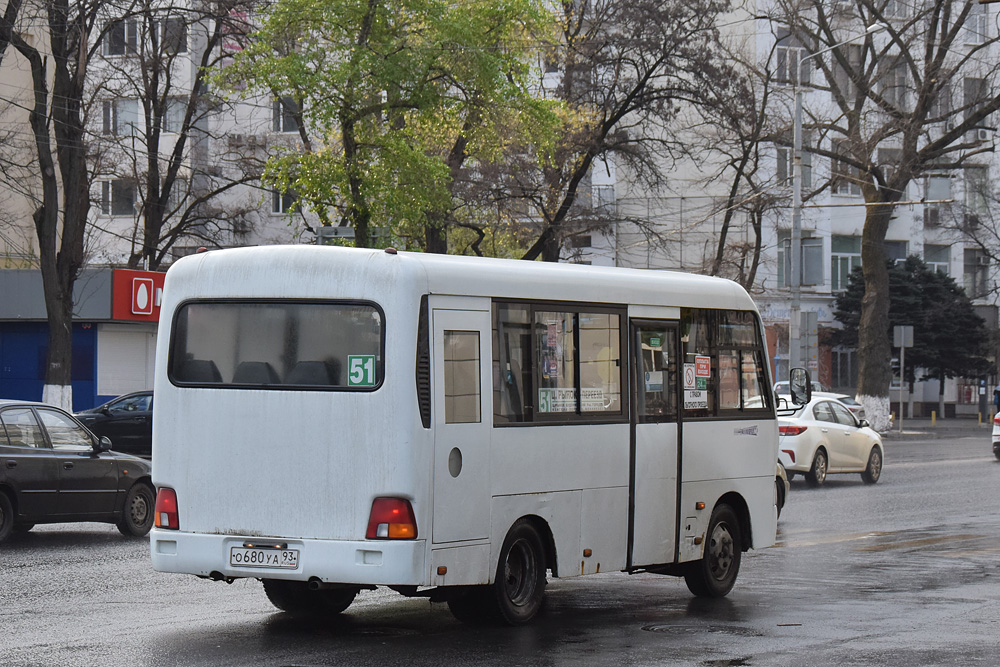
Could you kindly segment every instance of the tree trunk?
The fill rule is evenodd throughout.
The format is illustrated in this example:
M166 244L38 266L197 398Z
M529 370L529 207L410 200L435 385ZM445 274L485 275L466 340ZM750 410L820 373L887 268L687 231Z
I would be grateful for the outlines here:
M889 317L889 285L884 240L891 214L891 206L871 206L867 214L862 237L862 261L865 289L862 304L858 335L859 378L858 393L872 427L878 432L887 432L890 427L890 415L888 390L891 379L891 349L888 337Z

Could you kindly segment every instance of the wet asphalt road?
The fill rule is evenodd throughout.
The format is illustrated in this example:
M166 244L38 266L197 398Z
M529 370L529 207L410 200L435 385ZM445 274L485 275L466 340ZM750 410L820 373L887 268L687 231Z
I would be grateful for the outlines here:
M470 628L455 621L445 605L404 598L390 591L363 592L339 621L299 621L273 610L256 580L224 584L153 572L148 564L148 540L126 540L111 526L83 524L43 526L0 545L0 666L30 665L263 665L286 666L335 665L731 665L995 665L1000 663L1000 464L991 454L988 430L964 430L933 439L887 439L884 477L875 487L862 484L858 475L831 476L825 488L810 489L797 477L780 521L778 546L745 555L739 581L728 599L710 602L691 598L682 580L648 575L606 574L549 582L547 611L527 628Z

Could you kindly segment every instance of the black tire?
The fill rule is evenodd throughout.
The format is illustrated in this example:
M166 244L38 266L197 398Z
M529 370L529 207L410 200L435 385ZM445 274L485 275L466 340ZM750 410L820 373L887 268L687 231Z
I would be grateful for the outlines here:
M532 523L526 519L520 519L512 526L505 539L499 557L495 579L488 597L486 611L496 619L508 625L514 626L526 624L536 616L543 606L546 581L546 556L541 536Z
M285 612L295 615L322 616L335 616L347 609L353 601L360 589L355 587L322 588L318 590L310 590L307 582L270 579L263 579L262 584L269 601L277 608Z
M14 523L14 513L12 504L9 498L4 492L0 491L0 542L3 542L10 534L13 529Z
M116 525L119 531L127 537L141 537L146 535L153 525L155 508L155 497L153 489L147 482L137 482L131 487L126 495L121 517Z
M447 602L449 609L456 619L466 624L477 626L482 624L490 618L488 612L490 608L489 597L493 592L490 586L474 586L454 594Z
M882 455L879 447L875 446L871 450L866 468L861 474L862 481L867 484L873 484L877 483L880 477L882 469Z
M775 480L776 490L776 499L777 517L780 518L780 515L786 500L785 495L785 487L784 480L777 476Z
M698 597L720 598L726 596L734 585L738 575L743 547L742 535L739 520L735 511L728 504L719 504L713 511L706 534L707 538L702 558L698 561L689 564L685 576L685 581L690 591Z
M822 449L818 449L815 455L812 466L809 472L805 474L806 479L809 485L815 487L821 486L825 482L828 471L828 460L826 452Z

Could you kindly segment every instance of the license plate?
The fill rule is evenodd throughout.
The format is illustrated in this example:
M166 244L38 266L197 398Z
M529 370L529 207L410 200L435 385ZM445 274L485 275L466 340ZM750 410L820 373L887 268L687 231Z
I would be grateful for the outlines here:
M230 554L230 566L245 567L288 569L297 569L299 551L294 549L256 548L238 547L231 547Z

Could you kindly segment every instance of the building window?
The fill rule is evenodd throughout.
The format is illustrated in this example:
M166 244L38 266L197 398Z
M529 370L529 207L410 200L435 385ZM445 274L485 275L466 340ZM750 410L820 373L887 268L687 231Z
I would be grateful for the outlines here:
M936 227L942 223L942 216L946 200L952 199L951 177L947 175L929 175L925 182L925 198L928 202L924 207L924 226L929 227Z
M184 119L187 108L187 99L178 97L171 97L166 100L162 120L162 131L165 133L180 133L183 128Z
M988 195L990 187L988 169L984 167L967 167L964 171L964 192L965 226L968 230L973 230L984 220L988 213Z
M777 178L779 183L791 186L794 171L792 137L786 135L787 145L776 145L777 155ZM803 143L802 150L802 177L801 188L807 189L812 187L811 179L812 161L813 154L807 149L812 145L810 133L804 133L802 139Z
M272 190L272 213L277 214L283 214L291 212L297 200L297 195L294 191L289 189L284 192L277 190Z
M861 267L861 238L857 236L841 236L833 235L831 239L831 290L835 292L845 290L847 286L850 273L856 268Z
M791 44L790 39L776 47L776 68L775 77L778 84L794 85L800 73L802 78L801 83L805 87L811 84L811 76L812 64L811 60L805 60L805 65L801 64L807 53L803 47Z
M843 160L833 159L831 166L831 176L833 184L833 190L835 194L857 196L861 194L861 179L860 170L856 167ZM846 140L834 141L834 152L841 155L848 156L847 144Z
M107 135L124 136L136 134L138 122L138 113L139 105L136 99L103 100L102 109L103 113L102 126L103 134Z
M111 181L102 181L102 191L101 208L102 214L115 217L122 216L135 217L136 187L134 181L123 179L119 179Z
M950 246L946 245L942 245L924 244L924 263L931 269L949 276L950 270Z
M964 252L963 286L969 298L973 299L987 295L989 262L989 257L983 250L976 248L966 248Z
M908 241L892 241L886 240L883 244L887 259L895 263L905 262L908 250Z
M134 19L126 20L122 19L109 22L105 26L105 31L103 41L103 55L110 56L133 54L137 52L138 36L138 25Z
M272 107L272 130L276 132L291 133L300 131L296 118L298 107L292 97L287 96L280 99L273 100Z
M987 6L984 4L974 4L971 9L964 26L965 32L964 38L966 43L971 44L981 44L985 43L989 35L989 27L987 11Z
M596 185L592 187L592 205L595 212L604 215L613 215L616 211L616 194L614 185Z
M850 44L843 47L843 51L848 62L849 69L842 68L835 60L833 64L833 82L835 87L849 104L856 97L856 73L861 69L862 55L862 46L854 44Z
M831 384L833 387L852 388L857 385L858 373L858 368L856 350L841 346L832 347L831 364Z
M881 93L884 99L888 104L901 110L906 108L907 102L907 64L901 57L888 58L879 64L879 81L881 85Z
M187 53L187 27L183 19L179 18L167 18L158 23L159 36L163 53L172 54Z

